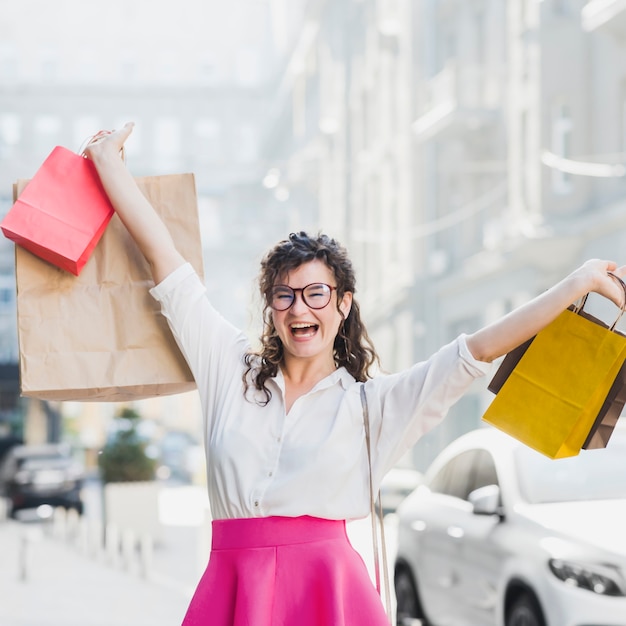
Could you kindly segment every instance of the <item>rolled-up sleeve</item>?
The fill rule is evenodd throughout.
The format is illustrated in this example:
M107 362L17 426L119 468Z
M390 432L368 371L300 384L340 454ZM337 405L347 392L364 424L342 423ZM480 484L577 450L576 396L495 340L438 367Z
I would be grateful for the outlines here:
M189 263L183 265L150 290L151 295L160 303L162 313L165 317L179 347L191 370L209 416L214 415L222 399L222 395L232 390L233 385L237 385L236 393L242 393L241 384L243 356L249 348L249 341L245 334L226 320L217 312L208 299L205 286Z

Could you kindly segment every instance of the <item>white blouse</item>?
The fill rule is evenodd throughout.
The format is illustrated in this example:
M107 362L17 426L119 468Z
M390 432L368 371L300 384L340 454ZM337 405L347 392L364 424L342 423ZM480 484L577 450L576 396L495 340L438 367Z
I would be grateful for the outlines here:
M311 391L297 399L289 412L285 412L283 376L281 372L266 383L273 394L266 407L254 402L265 397L252 387L245 398L242 377L246 367L242 359L251 346L245 334L223 319L210 303L204 286L190 264L184 264L149 292L160 302L164 314L197 382L202 406L209 497L213 519L308 515L331 519L356 519L369 514L368 466L359 383L342 367L318 383ZM371 425L373 478L376 490L384 475L419 438L443 419L449 408L466 390L475 378L488 372L490 364L473 359L462 335L427 360L397 374L377 376L365 383Z

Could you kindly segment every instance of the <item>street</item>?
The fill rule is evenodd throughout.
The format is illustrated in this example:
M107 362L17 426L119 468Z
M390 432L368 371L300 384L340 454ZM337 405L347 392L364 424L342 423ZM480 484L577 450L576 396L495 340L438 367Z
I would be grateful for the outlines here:
M93 538L94 529L101 528L101 495L97 483L91 483L85 490L85 515L80 521L81 532L70 528L69 520L26 521L0 520L0 625L10 626L174 626L180 623L196 583L205 566L210 544L210 527L205 517L207 497L203 488L186 486L164 486L160 494L160 521L162 525L162 540L154 546L147 563L142 563L140 553L111 555ZM362 555L373 577L373 558L370 519L348 523L348 532L351 542ZM391 515L386 528L390 564L395 544Z

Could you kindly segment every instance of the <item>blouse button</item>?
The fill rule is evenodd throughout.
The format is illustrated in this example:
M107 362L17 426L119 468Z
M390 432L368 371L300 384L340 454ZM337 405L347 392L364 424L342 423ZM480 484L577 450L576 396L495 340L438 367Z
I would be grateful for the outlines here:
M257 507L259 506L259 504L258 500L254 502L254 506Z
M271 470L269 473L268 471L268 476L271 477L273 476L273 472Z

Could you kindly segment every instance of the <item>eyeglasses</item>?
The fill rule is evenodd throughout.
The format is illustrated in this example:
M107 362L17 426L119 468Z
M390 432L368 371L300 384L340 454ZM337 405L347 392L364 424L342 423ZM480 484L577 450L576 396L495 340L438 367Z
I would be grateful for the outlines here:
M296 292L300 292L304 303L312 309L321 309L327 306L330 301L332 291L338 288L322 283L313 283L301 288L294 289L286 285L278 285L274 286L271 292L270 307L277 311L284 311L288 309L293 305L296 296Z

